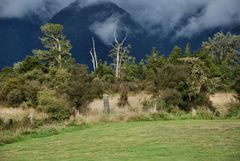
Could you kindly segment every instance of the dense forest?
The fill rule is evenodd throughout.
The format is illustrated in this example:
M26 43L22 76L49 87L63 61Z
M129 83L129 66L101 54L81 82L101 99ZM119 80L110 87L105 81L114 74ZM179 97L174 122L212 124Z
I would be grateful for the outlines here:
M195 52L191 52L191 46L187 43L185 49L175 46L168 58L163 53L154 47L145 58L138 62L131 55L131 45L126 43L127 36L120 40L116 34L114 35L115 41L111 44L112 50L108 53L113 62L107 62L98 59L95 43L93 37L93 46L88 56L92 61L91 72L86 65L77 64L71 54L71 43L63 34L63 25L49 23L42 26L41 29L43 35L40 39L44 49L33 49L33 56L29 56L21 62L16 63L13 67L7 67L2 69L0 73L0 104L6 107L23 108L33 108L37 110L48 114L50 120L59 121L69 119L75 113L85 114L88 110L88 104L95 99L102 98L103 94L108 94L110 95L118 93L120 95L118 105L123 108L129 103L128 100L129 93L136 93L144 91L151 95L151 100L145 102L143 106L146 108L154 106L159 112L164 111L171 113L177 110L188 112L202 108L211 110L214 115L219 115L209 98L210 95L218 91L236 91L236 98L240 100L240 35L234 35L227 33L218 32L212 37L202 43L202 48ZM233 110L237 110L239 116L239 105L235 105Z

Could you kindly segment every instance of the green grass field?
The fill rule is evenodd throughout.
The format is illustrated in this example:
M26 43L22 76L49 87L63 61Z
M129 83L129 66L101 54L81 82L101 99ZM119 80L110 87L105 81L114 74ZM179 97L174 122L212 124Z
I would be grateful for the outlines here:
M140 122L118 123L91 126L88 128L81 130L77 130L70 132L65 132L58 135L41 138L29 139L0 147L0 161L9 161L13 160L20 161L36 161L40 160L44 161L51 160L55 161L64 160L89 161L169 161L180 160L185 161L189 160L196 161L227 161L240 160L240 121L235 120L235 121L222 120L216 121L197 121L190 120L186 121L170 121Z

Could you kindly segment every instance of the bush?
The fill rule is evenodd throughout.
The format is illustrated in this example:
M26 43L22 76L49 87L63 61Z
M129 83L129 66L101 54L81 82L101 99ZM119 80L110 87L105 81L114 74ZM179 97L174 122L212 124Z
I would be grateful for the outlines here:
M182 98L181 93L176 90L172 89L168 89L164 91L161 97L162 97L163 101L165 101L165 102L168 106L172 105L174 106L178 106L182 100Z
M87 66L83 65L77 66L77 65L72 69L71 74L71 75L67 81L67 82L62 85L59 91L59 93L62 93L62 95L66 95L66 96L71 104L71 106L76 108L78 111L82 112L87 110L87 105L97 96L103 92L98 88L94 89L94 84L92 78L89 74L88 71Z
M28 56L25 60L14 65L14 70L19 73L25 73L32 70L36 68L40 68L41 66L37 57L29 56Z
M91 94L93 98L102 98L104 91L104 84L101 79L97 78L94 78L91 83Z
M240 101L240 76L236 81L233 87L237 94L236 98Z
M29 82L28 85L25 85L24 90L25 99L28 106L32 107L36 107L38 103L37 96L39 90L40 90L38 86L38 82L37 81L35 85L34 86L34 82Z
M25 97L23 93L21 93L23 92L17 89L14 89L10 91L7 95L7 101L8 105L15 107L19 106L24 100Z
M232 103L228 106L230 106L230 110L229 108L227 116L229 118L235 118L240 119L240 103Z
M43 112L45 112L49 114L50 119L60 121L58 120L62 120L69 119L71 115L72 111L71 107L70 109L68 102L63 99L58 98L56 92L57 91L51 90L45 90L40 92L39 91L38 98L38 104L37 109Z

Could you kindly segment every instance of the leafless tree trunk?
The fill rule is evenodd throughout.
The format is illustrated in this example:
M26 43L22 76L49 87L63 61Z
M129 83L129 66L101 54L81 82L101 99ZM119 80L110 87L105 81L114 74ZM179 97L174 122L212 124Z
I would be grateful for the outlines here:
M115 31L114 37L115 41L115 45L111 44L115 51L116 51L115 56L116 54L116 58L115 62L116 60L115 64L116 62L115 67L116 65L115 72L115 77L118 78L120 77L121 67L123 56L127 51L123 49L125 48L123 47L125 42L127 38L127 34L125 37L122 41L123 42L119 42L117 39L116 33Z
M94 37L92 37L92 41L93 45L91 51L90 49L90 53L92 60L93 67L94 71L98 68L98 62L96 50Z

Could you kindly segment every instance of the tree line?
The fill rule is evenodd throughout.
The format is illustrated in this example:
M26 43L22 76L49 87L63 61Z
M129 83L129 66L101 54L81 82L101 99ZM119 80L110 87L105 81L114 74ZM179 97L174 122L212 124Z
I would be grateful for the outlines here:
M234 90L238 93L237 98L240 99L240 92L239 88L240 78L240 36L229 33L225 34L221 32L216 33L213 37L202 43L202 48L195 52L191 52L191 48L188 43L183 51L180 47L175 46L169 57L165 57L158 49L153 48L148 55L138 63L131 54L131 46L126 43L127 36L120 41L115 33L114 37L115 41L111 44L112 48L108 54L112 58L112 62L103 62L98 59L93 37L93 46L89 53L91 58L94 71L89 71L87 66L76 63L70 52L72 47L70 42L63 34L63 26L59 24L52 24L48 23L40 27L43 35L40 39L44 49L33 50L33 56L29 56L21 62L17 63L11 68L4 68L0 73L0 102L6 106L19 107L24 106L33 107L40 111L48 113L53 120L61 120L68 119L74 110L78 112L85 112L89 103L96 98L101 98L104 93L114 94L112 93L120 93L119 106L124 107L128 102L128 93L133 92L146 91L152 95L152 101L162 101L158 106L158 110L165 110L170 112L176 109L188 111L194 108L199 108L206 107L213 111L215 110L209 98L210 95L219 90Z

